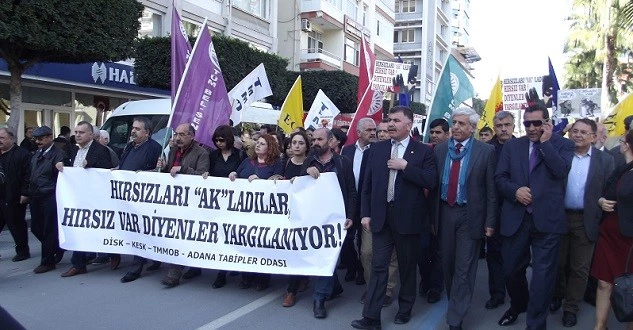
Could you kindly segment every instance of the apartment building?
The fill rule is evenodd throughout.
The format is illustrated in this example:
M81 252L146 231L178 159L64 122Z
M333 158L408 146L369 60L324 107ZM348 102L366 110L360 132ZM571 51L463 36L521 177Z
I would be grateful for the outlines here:
M352 74L358 75L359 67L361 39L363 35L369 40L378 59L393 60L393 47L392 38L395 20L393 0L291 0L293 1L278 1L278 55L287 58L289 62L288 69L293 71L314 70L343 70Z

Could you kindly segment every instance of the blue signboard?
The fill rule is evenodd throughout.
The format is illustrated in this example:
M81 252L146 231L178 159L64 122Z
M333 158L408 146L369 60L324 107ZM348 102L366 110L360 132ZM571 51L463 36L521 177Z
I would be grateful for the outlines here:
M169 96L171 91L162 89L139 87L136 83L134 73L134 66L122 63L102 62L91 62L93 63L73 64L49 63L39 63L28 69L24 74L38 77L61 80L67 82L72 85L79 83L83 85L88 85L95 88L116 89L132 93L148 93ZM0 59L0 72L4 71L8 73L8 67L6 62Z

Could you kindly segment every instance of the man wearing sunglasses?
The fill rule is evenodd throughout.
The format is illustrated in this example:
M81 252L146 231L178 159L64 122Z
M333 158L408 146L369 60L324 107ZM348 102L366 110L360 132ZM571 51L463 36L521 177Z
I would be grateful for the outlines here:
M527 136L507 141L502 151L495 176L496 182L504 200L501 213L501 230L503 249L502 253L507 290L511 300L511 305L498 322L501 326L512 325L517 319L519 314L527 311L526 323L528 329L545 329L549 306L554 292L561 235L566 232L566 217L564 203L567 176L571 167L575 146L573 142L556 134L552 134L553 126L549 119L549 112L541 102L528 107L525 111L523 124L527 132ZM528 292L526 270L530 262L530 249L532 253L532 276Z

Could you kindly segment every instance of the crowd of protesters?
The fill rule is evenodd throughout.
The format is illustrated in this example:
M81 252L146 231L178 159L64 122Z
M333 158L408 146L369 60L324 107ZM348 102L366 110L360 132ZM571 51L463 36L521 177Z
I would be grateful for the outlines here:
M57 175L67 167L98 168L135 171L160 171L172 176L191 175L253 180L289 180L306 174L318 180L321 173L335 172L345 205L347 235L341 250L339 268L345 270L344 281L367 287L359 300L364 304L361 318L350 323L356 329L381 329L381 309L392 304L399 283L395 324L408 324L417 295L435 304L445 291L448 301L446 322L451 329L460 329L472 302L479 257L486 257L490 298L484 303L487 309L497 309L509 296L510 306L499 318L499 326L513 325L524 312L527 329L546 329L548 314L563 308L562 323L565 327L575 327L583 296L596 305L596 329L605 329L614 278L624 273L626 259L633 242L633 131L629 130L633 116L625 118L626 132L612 149L605 148L606 132L603 125L588 119L578 119L562 134L554 132L547 109L538 103L527 108L521 120L527 135L514 137L516 119L511 112L501 111L494 116L494 127L475 130L480 117L467 106L454 109L450 123L440 118L428 124L430 143L420 142L420 136L412 135L413 115L409 107L395 106L380 124L366 117L357 121L357 141L346 144L348 127L307 129L298 128L286 138L273 126L263 125L259 131L239 131L226 124L213 131L213 148L196 142L196 131L188 122L176 126L167 157L163 159L161 145L152 139L151 121L143 117L134 118L129 142L120 155L108 147L109 134L83 120L73 130L64 126L56 139L48 126L26 129L26 138L18 146L14 132L0 127L0 231L6 224L15 242L14 263L31 258L25 218L27 204L31 213L31 231L41 243L40 263L33 271L38 274L49 272L63 259L65 251L59 247L55 194ZM332 276L313 278L313 312L315 318L327 318L326 302L340 295L344 290L335 271ZM72 267L60 276L67 277L88 273L88 265L109 263L113 271L122 263L120 255L72 251ZM226 275L241 275L238 288L262 291L268 288L271 274L218 271L212 286L216 290L230 284ZM171 288L202 274L202 269L170 264L161 284ZM293 307L299 295L311 285L307 276L289 276L287 291L281 303L283 307ZM120 279L124 284L139 279L144 271L158 271L162 263L134 256L133 269ZM526 268L533 267L530 281L526 277Z

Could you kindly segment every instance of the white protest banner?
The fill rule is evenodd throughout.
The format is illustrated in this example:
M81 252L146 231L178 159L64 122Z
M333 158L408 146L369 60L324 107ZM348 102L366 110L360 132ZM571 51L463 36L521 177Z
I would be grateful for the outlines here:
M172 177L167 173L118 171L96 169L66 168L59 176L56 190L60 247L69 250L132 254L155 260L194 267L277 274L328 276L332 275L346 233L343 226L346 216L339 184L335 173L325 173L316 180L308 176L296 178L293 184L286 180L253 180L238 179L232 183L229 179L184 175Z
M304 128L313 128L313 129L325 127L329 129L333 128L334 119L340 112L338 108L333 103L320 88L313 102L304 122Z
M564 117L584 118L600 116L601 112L601 88L590 88L586 89L578 89L558 90L558 109L560 110L560 114Z
M503 79L503 110L507 111L514 110L521 110L527 107L526 93L529 93L530 89L533 87L537 94L539 99L543 99L542 86L543 76L536 76L534 77L508 78Z
M232 105L232 113L230 118L233 122L234 126L240 124L242 117L242 110L254 102L262 99L273 94L271 89L263 63L261 63L235 86L232 90L228 92L229 98Z
M377 60L375 60L374 73L371 84L371 89L385 92L389 91L393 91L393 87L395 83L395 79L399 76L406 82L411 66L411 64L396 62Z

